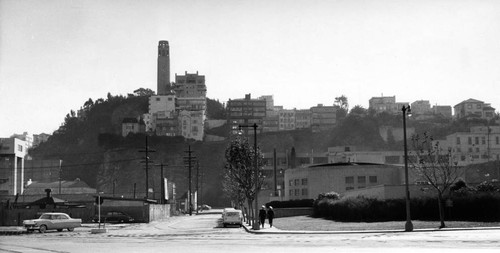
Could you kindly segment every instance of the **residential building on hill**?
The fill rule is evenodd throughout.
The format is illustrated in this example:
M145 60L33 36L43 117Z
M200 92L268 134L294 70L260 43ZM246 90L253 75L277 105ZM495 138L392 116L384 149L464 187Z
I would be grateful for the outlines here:
M440 148L444 150L451 149L453 157L452 161L457 163L459 166L463 166L471 164L484 163L490 161L500 160L500 126L474 126L476 127L471 127L469 132L458 132L448 135L445 140L440 140L434 141L439 143Z
M40 134L34 134L33 137L33 147L35 147L41 144L42 143L47 141L51 135L50 134L42 133Z
M435 115L440 115L446 118L452 118L452 107L448 105L444 105L438 106L440 105L436 105L432 107L432 110Z
M396 102L396 97L394 96L390 97L386 97L382 96L383 97L372 97L369 101L369 109L373 109L376 113L380 113L385 112L393 114L401 113L401 108L410 104L406 102Z
M179 122L179 126L181 133L181 135L187 139L193 139L199 141L203 141L204 131L204 122L205 118L204 111L195 111L181 110L178 116Z
M22 194L24 190L24 184L25 180L24 176L25 158L27 154L26 141L16 138L0 138L0 195L11 195Z
M296 128L296 126L295 109L291 110L280 110L279 113L279 130L282 131L295 130Z
M122 122L122 136L125 137L129 134L132 133L145 133L146 127L143 120L139 117L139 119L135 118L124 118Z
M311 128L311 120L312 114L310 109L301 109L295 111L295 125L296 129L307 129Z
M431 106L429 101L427 100L419 100L412 103L411 104L411 108L412 114L416 114L417 115L422 114L426 114L431 112Z
M231 128L232 134L237 134L239 125L249 125L258 124L257 132L259 133L263 131L263 121L266 116L266 100L260 99L251 99L251 94L246 94L244 99L231 99L227 102L228 118L228 123ZM242 130L252 135L254 131L250 131L246 128Z
M318 106L312 107L311 108L311 124L312 132L319 132L329 130L333 128L336 124L336 115L338 108L334 106L323 106L322 104L318 104Z
M469 117L475 117L490 120L495 116L495 108L491 107L491 105L479 100L473 99L471 98L462 102L452 107L454 108L455 118L457 119Z
M198 98L201 97L206 98L206 94L207 90L205 83L205 76L197 74L198 72L189 75L186 70L185 75L175 75L175 81L174 90L177 98L190 98L194 97Z

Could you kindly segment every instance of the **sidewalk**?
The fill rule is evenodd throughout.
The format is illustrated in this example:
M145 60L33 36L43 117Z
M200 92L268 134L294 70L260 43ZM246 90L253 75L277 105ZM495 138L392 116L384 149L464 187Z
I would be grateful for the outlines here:
M245 230L249 233L258 234L356 234L379 233L406 233L404 229L398 230L370 230L344 231L346 230L340 231L341 230L333 231L310 231L288 230L281 230L275 227L270 228L267 223L263 229L262 227L258 230L254 230L251 226L244 223L243 226ZM411 232L422 232L445 231L456 231L479 230L500 230L500 227L474 227L470 228L445 228L441 229L437 228L415 229Z

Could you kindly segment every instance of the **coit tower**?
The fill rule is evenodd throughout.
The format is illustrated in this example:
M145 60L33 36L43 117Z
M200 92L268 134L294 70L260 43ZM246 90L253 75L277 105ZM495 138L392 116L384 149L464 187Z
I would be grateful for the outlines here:
M159 41L158 49L157 78L157 95L166 95L170 90L170 65L169 50L169 46L168 41L161 40L163 41Z

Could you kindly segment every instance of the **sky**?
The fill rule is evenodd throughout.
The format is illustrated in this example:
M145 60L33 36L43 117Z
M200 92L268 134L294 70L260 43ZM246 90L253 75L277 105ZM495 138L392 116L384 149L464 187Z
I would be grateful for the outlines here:
M482 100L500 111L500 1L432 0L302 0L199 0L151 0L147 1L131 0L0 0L0 137L8 137L15 133L51 133L63 123L65 115L72 110L77 110L89 99L106 98L108 91L113 95L126 95L141 87L157 90L157 48L159 40L168 40L170 45L171 79L186 72L206 75L207 97L224 102L229 99L242 98L249 93L254 97L273 94L275 105L282 105L286 109L307 109L318 104L332 105L336 97L346 95L351 108L357 104L367 109L370 97L385 96L396 96L396 102L413 102L417 100L429 100L432 105L455 105L469 98Z

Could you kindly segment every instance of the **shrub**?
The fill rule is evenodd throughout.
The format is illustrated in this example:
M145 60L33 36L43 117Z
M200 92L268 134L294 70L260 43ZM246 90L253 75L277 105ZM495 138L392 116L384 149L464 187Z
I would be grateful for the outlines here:
M313 207L313 204L314 200L312 199L302 199L300 200L278 201L273 201L266 203L266 207L272 206L274 208L285 208L304 207Z

